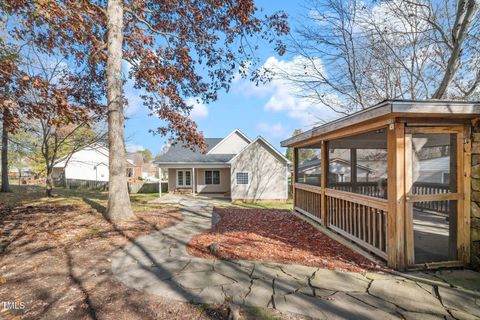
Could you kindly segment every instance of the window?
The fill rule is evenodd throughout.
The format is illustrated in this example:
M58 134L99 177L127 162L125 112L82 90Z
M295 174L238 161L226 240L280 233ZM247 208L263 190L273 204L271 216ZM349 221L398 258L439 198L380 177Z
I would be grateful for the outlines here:
M320 147L300 148L297 151L297 157L295 161L296 167L296 180L295 182L299 183L312 185L319 186L321 185L321 151Z
M220 184L220 171L216 170L207 170L209 171L205 171L205 184L208 185L216 185Z
M249 183L249 177L248 172L237 172L236 175L236 183L239 185L248 185Z
M177 173L177 187L190 187L191 185L191 171L178 170Z

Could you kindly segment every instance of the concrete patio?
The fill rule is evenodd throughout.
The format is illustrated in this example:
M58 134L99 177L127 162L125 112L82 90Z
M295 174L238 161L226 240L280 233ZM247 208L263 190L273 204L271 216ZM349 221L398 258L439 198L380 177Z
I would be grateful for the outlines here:
M276 308L280 312L292 313L322 319L480 319L480 273L468 270L446 270L434 272L419 272L400 275L384 273L347 273L298 265L248 261L209 260L190 256L186 251L185 245L193 235L209 229L212 223L212 209L214 205L225 205L225 201L175 196L167 196L155 201L180 206L184 219L181 223L135 240L112 257L112 267L114 275L127 286L163 297L195 303L218 303L231 302L241 305Z

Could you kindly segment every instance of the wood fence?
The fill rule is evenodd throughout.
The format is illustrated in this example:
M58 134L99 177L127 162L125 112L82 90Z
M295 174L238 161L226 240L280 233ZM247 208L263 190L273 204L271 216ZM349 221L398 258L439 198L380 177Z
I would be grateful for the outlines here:
M97 190L102 191L108 191L108 182L104 181L85 180L77 179L63 179L59 180L55 180L55 187L64 187L70 189ZM138 182L128 182L128 187L129 193L135 194L136 193L159 193L159 182L146 182L140 181ZM168 192L168 182L162 182L162 193Z

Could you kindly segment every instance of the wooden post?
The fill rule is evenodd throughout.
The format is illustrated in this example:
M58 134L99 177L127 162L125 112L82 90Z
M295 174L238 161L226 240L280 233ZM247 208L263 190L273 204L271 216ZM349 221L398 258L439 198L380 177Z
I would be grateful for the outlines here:
M292 188L293 204L293 208L295 208L297 203L296 202L296 195L295 184L297 180L298 168L298 148L293 147L293 174L291 184L292 182Z
M405 241L404 234L405 194L405 127L403 123L393 123L389 125L387 141L388 147L388 206L387 229L387 265L392 268L400 270L405 269Z
M328 218L328 213L326 200L325 191L327 182L328 156L327 143L326 141L322 141L321 146L321 214L323 225L327 227L329 219Z
M470 127L467 127L461 132L457 134L457 164L457 192L462 196L457 202L457 259L462 261L465 263L469 263L470 259L470 215L471 205L470 201L471 175L471 152Z
M466 263L470 263L470 245L471 241L470 237L471 211L471 129L470 125L465 126L464 135L463 152L464 160L463 193L464 191L463 206L463 224L464 242L463 257L459 257Z
M405 251L406 267L415 264L414 251L414 240L413 217L413 202L409 201L406 201L405 208ZM413 194L413 159L412 138L412 134L408 133L409 134L405 134L405 196L407 197Z
M351 148L350 151L350 164L351 168L350 176L351 174L350 181L352 187L351 192L356 193L357 193L357 189L356 191L357 185L357 153L355 148Z

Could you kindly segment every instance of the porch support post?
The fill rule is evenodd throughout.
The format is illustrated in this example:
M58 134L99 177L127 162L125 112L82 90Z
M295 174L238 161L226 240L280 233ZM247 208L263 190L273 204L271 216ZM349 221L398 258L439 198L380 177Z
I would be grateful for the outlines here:
M470 263L470 243L471 241L470 236L471 220L470 222L471 206L471 140L471 135L470 126L465 126L461 135L457 136L459 140L459 144L457 152L458 156L463 162L457 160L457 170L459 189L458 191L464 193L463 201L457 201L458 222L460 233L461 233L458 251L458 259L466 263Z
M353 149L350 149L351 172L351 180L350 182L352 186L351 192L357 193L357 155L356 148L351 148Z
M291 180L292 185L293 205L294 210L296 206L296 195L295 184L297 180L298 168L298 148L293 147L293 169L292 182Z
M162 168L160 167L158 168L159 172L158 170L159 174L159 197L163 196L162 195Z
M327 183L328 156L327 147L327 143L326 141L322 141L321 146L321 214L322 222L324 226L328 226L328 215L326 199L325 191Z
M387 148L388 158L387 162L388 170L388 203L387 226L387 265L392 268L399 270L405 269L405 222L404 218L405 210L405 128L403 123L390 123L388 130L387 142L388 146Z
M192 193L194 197L196 195L195 192L196 181L195 176L195 169L196 168L192 167Z

